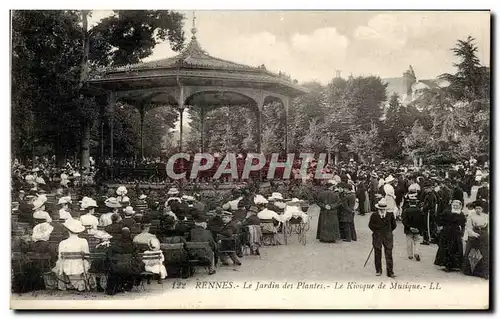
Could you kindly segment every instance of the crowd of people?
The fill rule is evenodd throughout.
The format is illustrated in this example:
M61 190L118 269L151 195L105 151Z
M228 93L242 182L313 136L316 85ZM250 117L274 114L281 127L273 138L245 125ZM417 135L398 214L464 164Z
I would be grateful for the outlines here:
M458 165L446 168L423 169L389 165L368 171L358 171L355 182L349 173L335 175L334 179L327 181L328 189L318 193L315 201L321 208L318 226L317 238L322 242L336 242L341 239L346 242L356 241L356 228L354 224L354 215L357 210L361 216L371 212L369 227L373 234L373 249L375 257L375 266L377 277L382 274L381 258L383 246L386 262L387 276L394 278L392 253L393 245L393 232L401 221L407 240L407 253L409 259L420 261L419 245L439 244L434 264L449 272L461 269L465 274L489 278L489 172L487 165L480 167L476 165L477 161L472 160L464 165ZM471 198L476 200L466 202Z
M355 214L364 215L370 213L369 227L373 234L376 275L382 275L382 246L385 254L387 275L394 278L392 254L393 242L392 232L402 222L407 239L408 258L420 261L419 245L439 244L434 263L448 271L461 269L465 274L489 278L489 171L486 165L479 166L473 161L449 167L415 167L388 162L377 165L359 165L353 161L335 166L329 164L326 169L334 178L327 180L289 180L283 183L272 183L265 189L254 183L233 191L211 204L198 193L181 192L173 186L157 191L152 189L96 186L90 180L83 184L74 168L63 167L57 183L45 183L47 167L42 165L34 167L15 166L13 189L13 251L29 257L31 253L48 256L45 264L21 258L14 273L13 290L20 292L39 289L98 289L110 294L129 290L143 282L144 272L155 275L160 281L167 277L193 275L192 269L179 269L169 261L168 245L179 245L189 254L189 247L196 243L205 243L207 248L195 259L203 261L210 275L216 273L216 264L241 266L245 248L249 249L250 254L259 255L263 234L272 234L274 244L283 244L284 226L293 218L305 224L310 222L306 207L313 204L318 205L320 209L316 238L321 242L335 243L357 241ZM477 199L471 203L464 201L464 194ZM99 253L103 258L85 258ZM474 185L480 186L474 195Z

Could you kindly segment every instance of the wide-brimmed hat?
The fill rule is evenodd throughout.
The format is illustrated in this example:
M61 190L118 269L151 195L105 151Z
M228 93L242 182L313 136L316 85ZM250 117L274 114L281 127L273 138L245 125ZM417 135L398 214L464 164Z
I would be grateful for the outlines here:
M96 230L98 231L94 231L93 235L95 238L103 241L110 240L113 236L106 232L101 230Z
M32 210L34 210L38 209L44 205L47 201L47 198L44 196L38 196L34 201Z
M272 200L283 200L283 197L281 193L277 192L273 192L271 196L267 199Z
M396 179L391 175L390 175L383 181L386 183L390 183Z
M177 197L170 197L170 199L169 197L165 203L165 207L168 207L171 201L176 201L180 203L181 203L182 199L181 201L181 198Z
M370 174L371 177L378 178L378 177L377 173L373 172Z
M193 201L197 200L192 196L188 195L183 195L181 198L182 200L187 201Z
M89 208L96 208L98 207L97 202L93 199L88 197L84 197L81 202L81 210L83 210Z
M53 226L47 223L43 223L38 225L34 227L32 236L32 240L35 242L40 241L48 241L52 232L54 228Z
M383 209L381 210L387 209L387 203L385 199L386 198L383 198L374 206L378 209Z
M37 172L41 170L37 167L35 168L34 169L33 167L32 172Z
M147 195L143 194L139 196L139 199L142 200L147 198Z
M72 201L70 196L64 196L66 197L61 197L58 201L57 205L68 204L72 202Z
M127 215L134 215L135 213L135 212L132 206L128 206L123 210L126 216Z
M151 238L148 243L149 248L152 250L156 250L160 249L160 241L156 238Z
M169 189L167 193L167 195L174 195L179 194L179 192L177 188L173 187Z
M121 208L122 206L118 199L114 197L109 197L111 198L107 198L104 203L105 203L105 206L111 208Z
M254 203L257 204L267 204L269 201L263 196L259 194L257 194L254 198Z
M36 219L40 220L51 221L52 219L48 213L40 210L33 213L33 218Z
M227 211L222 211L221 216L227 216L232 217L233 215L231 212Z
M128 191L127 190L125 186L119 186L116 191L116 193L118 196L122 196L126 195Z
M67 228L70 232L75 233L79 233L83 232L86 229L79 220L73 219L67 219L63 224L63 226Z

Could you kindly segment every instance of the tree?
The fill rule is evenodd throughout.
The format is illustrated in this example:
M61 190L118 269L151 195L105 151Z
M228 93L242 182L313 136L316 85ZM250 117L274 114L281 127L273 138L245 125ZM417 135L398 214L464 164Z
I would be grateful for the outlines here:
M34 145L35 139L29 136L37 136L36 143L49 145L56 150L56 157L60 160L65 150L77 150L81 145L85 160L92 143L89 142L92 125L95 119L97 106L93 98L81 96L79 90L90 74L96 74L97 70L103 71L105 67L116 66L139 62L143 58L150 55L155 45L161 41L168 39L175 50L181 49L183 43L182 22L183 16L176 12L152 10L130 11L115 11L113 16L104 19L89 31L86 27L87 19L92 12L68 10L51 11L32 10L30 11L14 11L12 15L13 43L13 59L12 63L13 87L13 128L16 132L14 144L16 153L26 152L26 148L20 141L27 137ZM21 128L24 122L33 123L33 127L26 131ZM28 115L24 117L16 116L21 112ZM31 115L33 120L29 121Z
M261 151L263 154L268 155L281 151L281 144L278 139L276 135L275 130L273 127L266 127L263 132L262 136L262 140Z
M450 84L447 89L457 100L472 102L487 98L489 97L489 90L490 85L489 72L486 68L482 67L477 56L478 47L476 46L474 37L468 36L466 40L458 40L456 46L450 50L454 51L454 55L460 59L460 62L452 64L457 68L457 73L453 74L449 74L447 73L440 76L441 79L447 80Z
M356 153L360 158L362 162L368 159L372 161L379 156L380 145L378 135L378 130L375 124L371 123L369 132L361 130L352 136L352 140L348 147L349 151Z
M317 119L312 119L309 124L309 128L306 134L303 138L302 143L302 147L301 151L305 152L318 153L325 151L326 148L324 144L325 140L324 138L323 127L319 124Z
M433 142L432 138L430 134L418 121L415 121L410 133L405 135L403 146L406 152L413 158L415 158L427 154Z

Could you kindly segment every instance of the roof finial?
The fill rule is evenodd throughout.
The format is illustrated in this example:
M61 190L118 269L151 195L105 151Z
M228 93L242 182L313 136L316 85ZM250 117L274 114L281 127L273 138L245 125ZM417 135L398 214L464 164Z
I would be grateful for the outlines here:
M191 31L192 35L192 39L196 39L196 35L197 31L196 26L196 20L195 11L193 11L192 14L193 14L192 23L192 27Z

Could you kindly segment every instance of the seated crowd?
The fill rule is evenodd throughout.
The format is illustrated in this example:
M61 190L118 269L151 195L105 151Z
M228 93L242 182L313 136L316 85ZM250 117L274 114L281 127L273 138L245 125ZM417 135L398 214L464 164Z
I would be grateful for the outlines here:
M280 224L293 217L303 218L306 223L309 217L297 206L303 202L295 199L286 203L281 193L274 193L267 199L263 196L254 194L246 190L233 192L234 199L212 210L192 196L182 194L175 188L170 188L163 199L154 191L144 195L120 185L112 196L99 196L94 198L73 194L74 188L48 195L43 189L31 190L27 194L21 189L13 200L13 291L20 292L43 289L51 289L87 291L92 290L103 291L111 295L121 291L128 291L155 277L160 282L167 277L188 277L193 275L197 266L204 266L210 275L215 273L217 264L240 266L245 251L258 256L262 238L261 220L274 219L270 231L274 234L278 233Z

